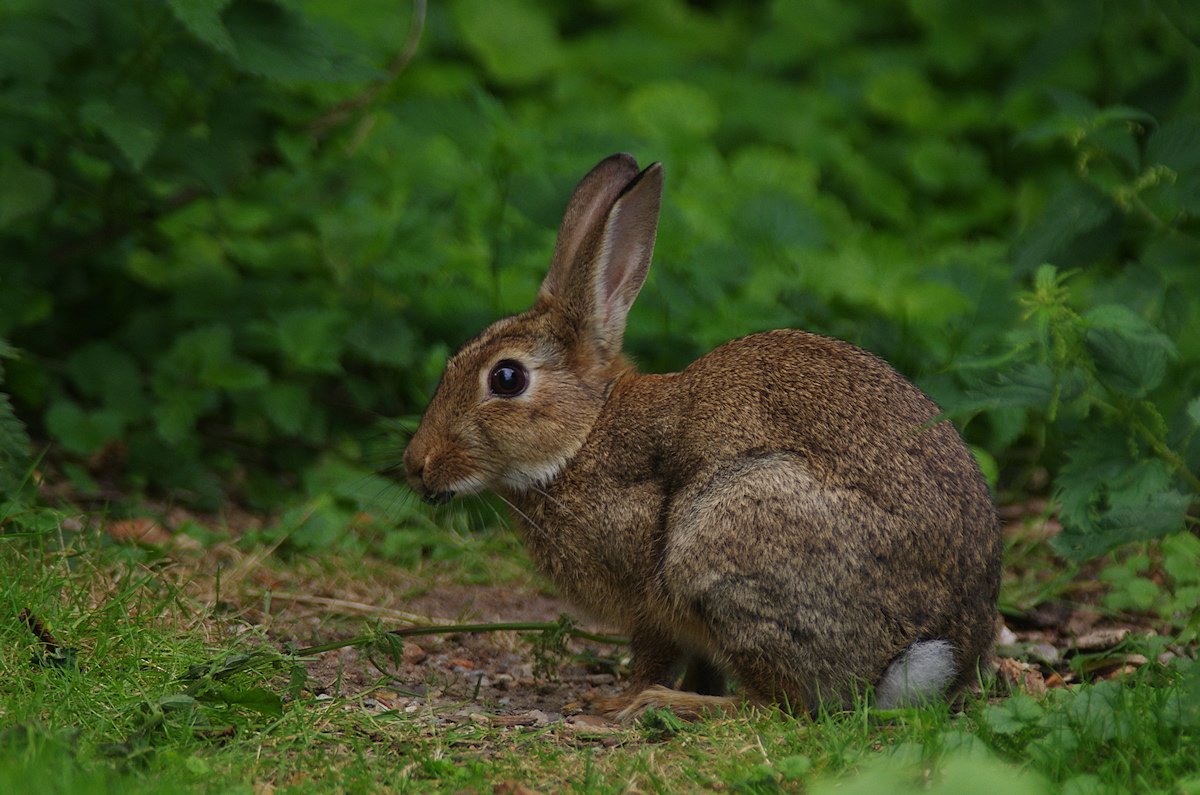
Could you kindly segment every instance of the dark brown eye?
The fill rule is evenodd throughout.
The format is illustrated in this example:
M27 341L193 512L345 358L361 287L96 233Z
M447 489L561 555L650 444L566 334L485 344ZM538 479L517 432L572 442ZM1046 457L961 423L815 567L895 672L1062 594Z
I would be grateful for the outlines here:
M492 393L497 396L507 398L516 397L524 392L528 383L528 375L526 370L520 363L513 360L502 360L493 367L489 376L489 386Z

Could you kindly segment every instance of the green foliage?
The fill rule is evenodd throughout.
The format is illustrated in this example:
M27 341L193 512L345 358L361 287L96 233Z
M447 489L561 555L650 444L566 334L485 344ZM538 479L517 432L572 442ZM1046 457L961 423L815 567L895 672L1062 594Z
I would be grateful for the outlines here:
M379 68L401 50L411 24L405 4L223 0L33 0L0 10L0 333L23 351L8 369L8 390L36 437L53 439L52 463L110 468L125 487L158 489L212 507L230 490L257 507L303 498L276 530L295 551L345 545L378 531L359 514L388 515L383 489L370 501L324 473L395 462L402 440L377 457L368 443L376 417L417 415L434 388L447 353L498 315L527 307L545 268L565 199L575 181L600 158L618 149L665 162L669 179L654 268L630 321L628 348L648 370L676 369L729 338L771 327L798 326L842 337L883 355L969 424L965 431L1002 489L1022 487L1025 472L1049 469L1067 528L1058 548L1076 558L1183 530L1200 468L1200 242L1200 18L1193 7L1078 1L989 5L964 16L954 3L894 0L888 3L474 0L430 4L417 56L391 83ZM437 553L414 510L391 511L405 528L384 546L398 555Z
M1115 679L1083 688L1051 690L1044 702L1019 694L999 704L982 707L978 717L981 734L1005 756L1030 761L1033 766L1064 784L1064 791L1121 791L1096 786L1100 781L1114 779L1103 774L1114 754L1139 759L1167 759L1192 743L1200 726L1191 703L1190 682L1195 678L1184 672L1172 672L1175 683L1168 686L1132 685ZM1170 780L1173 770L1143 770L1134 775L1163 776Z
M1023 409L1041 433L1058 435L1050 449L1066 452L1056 483L1061 517L1067 530L1053 542L1061 553L1077 559L1094 557L1129 541L1147 540L1183 531L1187 511L1200 494L1200 482L1192 472L1187 458L1196 427L1188 428L1186 393L1160 391L1171 365L1181 357L1173 341L1141 316L1122 304L1099 304L1082 316L1071 308L1066 276L1047 264L1036 271L1034 289L1019 296L1034 327L1009 356L999 381L962 408Z
M15 497L21 486L29 467L29 439L23 425L13 412L11 403L7 394L0 390L0 501ZM4 383L3 359L14 358L16 352L0 337L0 388Z
M1110 589L1104 598L1104 606L1117 611L1152 612L1165 623L1174 626L1180 633L1179 640L1185 643L1192 642L1200 631L1200 539L1190 533L1180 533L1164 540L1152 553L1138 552L1105 567L1100 573L1100 579L1109 584Z
M1055 490L1065 531L1053 543L1060 553L1081 561L1128 543L1178 534L1193 521L1188 510L1200 500L1200 445L1195 444L1200 424L1196 416L1200 328L1200 273L1194 266L1200 255L1200 116L1193 112L1163 123L1143 109L1121 104L1103 107L1074 92L1053 90L1054 112L1016 137L1019 146L1055 147L1070 155L1073 170L1014 245L1015 273L1032 275L1033 288L1018 295L1026 324L1007 331L1007 348L979 365L1000 366L998 378L989 374L987 385L957 404L966 414L986 408L995 441L1004 444L1031 433L1039 449L1041 462L1055 472Z

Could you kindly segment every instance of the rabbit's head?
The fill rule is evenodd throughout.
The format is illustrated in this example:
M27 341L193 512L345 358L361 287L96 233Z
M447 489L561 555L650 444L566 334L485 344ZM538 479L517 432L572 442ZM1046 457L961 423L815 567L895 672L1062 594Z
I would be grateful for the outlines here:
M449 362L437 390L405 452L404 471L410 486L423 498L434 503L487 488L518 493L553 479L582 445L604 403L610 386L629 366L620 353L627 314L646 277L654 245L663 180L662 164L655 163L640 173L633 157L620 153L601 162L580 183L571 198L559 232L550 271L539 290L533 307L526 313L498 321L459 350Z

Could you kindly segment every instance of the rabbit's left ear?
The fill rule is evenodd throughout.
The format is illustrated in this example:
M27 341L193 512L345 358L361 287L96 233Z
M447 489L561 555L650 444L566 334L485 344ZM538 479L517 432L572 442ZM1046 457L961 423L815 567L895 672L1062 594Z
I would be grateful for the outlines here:
M620 350L628 313L647 276L655 244L663 187L664 171L661 163L656 162L645 169L622 193L609 214L594 266L593 283L593 331L602 348L613 354Z
M602 162L580 184L572 198L560 234L550 271L539 291L539 300L550 302L607 356L615 356L620 350L628 311L646 279L654 247L663 187L663 167L657 162L639 173L629 155L616 155Z

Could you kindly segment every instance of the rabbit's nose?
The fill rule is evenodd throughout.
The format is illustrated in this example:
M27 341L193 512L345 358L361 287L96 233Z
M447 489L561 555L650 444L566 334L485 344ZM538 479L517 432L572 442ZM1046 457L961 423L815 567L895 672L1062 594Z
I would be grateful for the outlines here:
M406 453L404 460L404 470L406 479L412 484L423 483L424 472L428 463L429 455L419 456L410 456Z

